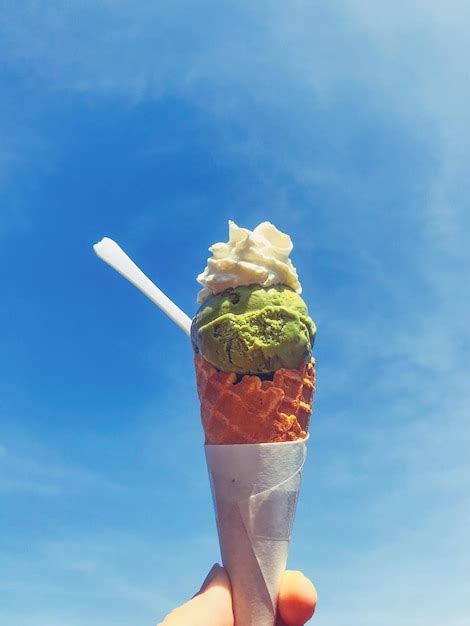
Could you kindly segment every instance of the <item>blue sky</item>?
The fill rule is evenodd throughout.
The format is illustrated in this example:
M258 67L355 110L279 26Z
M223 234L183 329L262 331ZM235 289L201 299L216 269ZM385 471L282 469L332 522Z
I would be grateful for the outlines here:
M302 569L317 583L320 601L314 622L320 626L463 626L468 624L470 488L470 395L467 370L469 347L469 230L470 88L468 83L470 10L467 2L414 1L404 5L356 0L341 2L163 2L51 1L12 3L3 9L0 27L0 244L2 284L0 386L0 623L10 626L130 626L153 624L169 609L192 594L218 555L188 339L151 304L94 256L91 245L105 235L116 239L163 290L190 315L196 309L196 274L204 268L209 244L226 239L228 218L250 228L267 218L292 235L295 247L293 255L318 332L316 347L318 383L309 456L290 554L290 567Z

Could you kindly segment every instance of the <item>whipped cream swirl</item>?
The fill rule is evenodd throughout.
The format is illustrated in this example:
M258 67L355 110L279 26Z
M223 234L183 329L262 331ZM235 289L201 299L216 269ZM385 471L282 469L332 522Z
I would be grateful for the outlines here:
M293 247L291 238L277 229L271 222L262 222L252 231L237 226L233 221L229 221L229 241L225 243L217 243L208 248L212 254L203 273L199 274L197 280L203 287L198 296L198 302L202 304L210 295L222 292L228 288L257 284L267 287L277 284L284 284L300 294L302 290L298 278L297 272L289 257Z

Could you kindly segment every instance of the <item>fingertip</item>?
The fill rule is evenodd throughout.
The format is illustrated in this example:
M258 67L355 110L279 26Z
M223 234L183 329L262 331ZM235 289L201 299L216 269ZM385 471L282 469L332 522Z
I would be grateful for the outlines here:
M220 563L215 563L211 568L204 581L198 593L201 593L207 589L207 587L211 584L213 580L219 578L217 577L223 576L222 572L224 572L223 568L218 564Z
M206 579L203 583L198 595L218 594L224 597L231 597L231 590L230 581L226 569L217 563L215 563L212 567Z
M317 592L312 582L299 571L287 571L284 575L281 585L278 602L278 609L281 617L288 626L299 626L305 624L314 614L317 603Z

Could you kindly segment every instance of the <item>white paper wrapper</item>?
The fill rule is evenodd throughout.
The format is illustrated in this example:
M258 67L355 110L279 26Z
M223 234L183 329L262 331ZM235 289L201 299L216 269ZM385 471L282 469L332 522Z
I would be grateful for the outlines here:
M206 445L205 450L217 522L222 559L231 579L234 605L235 626L274 626L277 600L281 578L286 566L289 542L301 480L301 473L306 457L307 443L306 439L287 443L217 445Z

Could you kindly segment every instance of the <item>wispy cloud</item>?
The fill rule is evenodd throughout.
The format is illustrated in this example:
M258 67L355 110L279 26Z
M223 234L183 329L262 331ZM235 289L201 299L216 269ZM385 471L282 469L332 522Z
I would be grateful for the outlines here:
M107 479L86 468L72 466L68 464L60 465L43 458L39 460L31 456L20 453L9 447L0 444L0 491L5 495L18 493L35 494L42 496L57 496L94 488L114 489L118 488L117 483Z
M168 536L135 535L131 533L118 531L98 532L91 531L49 541L41 541L30 548L27 555L13 554L2 557L2 571L8 571L8 576L0 576L0 591L6 599L28 595L28 606L25 610L14 603L14 609L9 614L9 624L20 626L29 614L41 614L44 600L53 623L61 621L64 626L87 623L115 624L117 619L126 624L136 621L140 623L155 623L174 606L192 596L198 588L210 564L206 559L207 552L215 552L216 541L214 536L195 536L190 533L185 537L178 538L177 542Z

